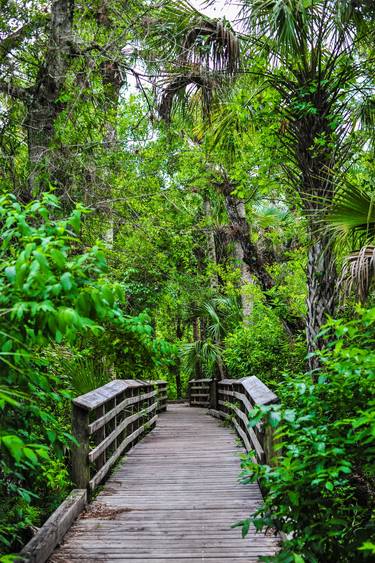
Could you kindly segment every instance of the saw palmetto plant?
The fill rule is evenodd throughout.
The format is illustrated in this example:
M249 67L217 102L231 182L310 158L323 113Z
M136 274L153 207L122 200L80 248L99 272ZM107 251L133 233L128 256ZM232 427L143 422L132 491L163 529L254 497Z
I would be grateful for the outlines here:
M340 190L336 196L331 209L328 213L325 220L328 225L328 229L336 244L345 255L341 276L339 280L339 286L343 291L344 295L350 293L353 288L362 303L368 298L370 289L375 278L375 194L348 184Z

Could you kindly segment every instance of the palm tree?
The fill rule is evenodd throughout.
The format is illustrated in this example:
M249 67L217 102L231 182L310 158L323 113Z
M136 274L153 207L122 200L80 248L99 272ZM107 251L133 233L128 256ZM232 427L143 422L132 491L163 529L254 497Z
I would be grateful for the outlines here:
M181 355L185 371L190 375L196 374L196 367L199 363L202 374L207 377L214 377L223 378L224 374L224 370L222 357L223 349L223 342L225 337L233 327L237 325L241 318L241 310L236 299L227 297L219 296L211 299L203 303L199 312L199 317L205 319L206 325L205 335L201 335L199 339L191 343L183 344L181 348Z
M321 230L318 225L334 198L340 183L343 167L349 162L351 153L350 134L353 128L352 111L353 90L358 98L369 93L372 81L361 68L362 61L358 43L374 33L370 23L370 17L374 10L370 3L361 4L334 0L317 0L307 3L296 0L271 1L267 0L245 0L243 12L243 21L249 33L249 40L254 52L264 56L266 61L263 75L280 96L280 113L282 120L281 138L286 159L284 167L290 186L298 192L302 209L308 221L310 242L309 246L307 275L308 287L306 327L311 369L318 367L318 360L313 353L323 344L318 335L327 315L334 314L336 303L336 281L335 260L329 234Z
M243 0L241 16L241 41L242 45L241 70L261 80L277 92L280 127L279 135L284 157L283 169L290 192L298 194L302 210L307 220L309 233L307 280L308 285L306 331L309 353L309 365L312 371L318 367L318 358L314 353L324 344L318 335L327 315L334 315L337 300L335 257L329 233L322 230L321 223L341 186L345 169L351 161L353 151L351 134L357 126L356 108L369 97L372 89L371 58L367 54L374 35L373 17L375 13L374 3L369 1L360 3L340 0L312 0L306 3L301 0ZM200 89L205 108L212 99L212 93L217 85L215 71L215 53L225 53L218 63L221 70L228 64L229 73L235 74L240 63L229 62L231 56L238 56L238 49L231 49L233 30L224 35L215 32L219 27L200 33L196 14L188 24L177 52L181 52L185 66L180 66L180 74L186 78L173 86L173 78L164 91L161 108L167 107L169 116L173 100L182 94L185 100L189 85ZM204 74L204 83L191 78L192 63L194 68L193 77L198 71ZM183 10L187 3L176 1L179 10ZM175 57L174 73L180 59Z

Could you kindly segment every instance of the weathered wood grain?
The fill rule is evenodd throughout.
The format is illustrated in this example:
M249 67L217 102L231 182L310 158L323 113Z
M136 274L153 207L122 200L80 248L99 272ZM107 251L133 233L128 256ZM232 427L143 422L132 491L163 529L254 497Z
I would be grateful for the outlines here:
M257 484L244 486L238 482L241 448L237 446L234 432L206 414L207 410L196 408L192 409L185 405L169 405L167 413L160 415L157 427L132 449L107 482L103 490L66 536L63 545L53 553L50 563L89 562L195 563L206 560L210 563L255 562L262 555L271 555L277 552L278 538L256 534L252 528L248 537L243 540L239 529L231 529L232 524L246 517L259 506L262 498Z
M87 498L87 490L77 489L72 491L67 498L50 517L20 553L20 557L17 561L25 563L44 563L52 553L54 549L62 540L65 534L74 521L84 508Z

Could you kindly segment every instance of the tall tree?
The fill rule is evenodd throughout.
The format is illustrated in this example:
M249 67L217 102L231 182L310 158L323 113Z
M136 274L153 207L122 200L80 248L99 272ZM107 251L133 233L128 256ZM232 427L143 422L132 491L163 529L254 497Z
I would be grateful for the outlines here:
M2 50L2 64L6 70L13 66L12 61L12 55L15 49L22 49L29 38L31 30L35 39L39 35L45 38L44 45L44 53L41 61L33 61L38 66L32 84L28 83L24 86L17 77L17 72L12 72L8 79L0 83L1 91L24 104L26 111L26 117L24 123L27 134L27 139L29 159L29 187L24 189L23 197L28 199L40 189L40 182L43 171L50 175L49 167L53 166L53 160L51 156L51 145L54 135L54 127L56 119L64 107L61 98L72 54L74 4L73 0L54 0L51 4L51 12L49 18L33 16L25 11L24 16L27 22L17 31L9 34L2 42L9 47Z
M372 83L365 70L366 60L361 57L360 43L374 37L374 29L371 25L372 8L369 2L361 4L331 0L314 0L308 4L295 0L283 0L277 3L265 1L255 2L248 0L244 2L243 19L249 34L248 39L252 54L266 55L266 68L260 72L280 95L281 135L285 158L285 169L290 184L299 194L303 211L308 221L310 239L307 272L308 290L306 327L311 369L318 367L318 359L313 353L323 344L318 335L327 315L333 315L336 304L336 278L335 259L329 235L321 228L322 220L340 184L345 167L350 159L350 133L356 125L351 102L354 90L357 96L367 96ZM252 58L247 65L250 71Z

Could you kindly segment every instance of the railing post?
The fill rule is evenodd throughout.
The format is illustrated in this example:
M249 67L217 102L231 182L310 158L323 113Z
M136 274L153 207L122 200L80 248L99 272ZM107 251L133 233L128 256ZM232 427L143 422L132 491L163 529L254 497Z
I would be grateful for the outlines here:
M277 453L275 448L276 442L274 435L274 428L267 426L264 431L264 439L263 446L265 461L267 465L273 466L277 465Z
M73 437L77 440L78 444L73 444L72 453L72 480L78 488L83 489L87 487L90 479L90 473L88 456L89 450L89 432L88 428L89 422L89 412L73 403L72 410L72 431Z
M213 378L210 382L210 398L209 396L210 402L210 409L217 410L218 410L218 380L217 378Z

